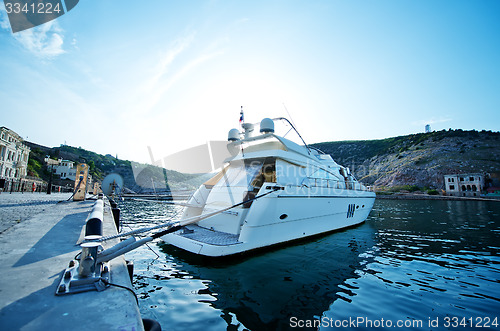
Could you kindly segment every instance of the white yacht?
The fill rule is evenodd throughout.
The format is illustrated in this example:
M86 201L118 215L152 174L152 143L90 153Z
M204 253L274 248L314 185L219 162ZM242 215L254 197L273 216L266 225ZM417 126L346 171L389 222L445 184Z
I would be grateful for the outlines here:
M330 156L310 147L300 145L274 133L274 121L285 120L294 129L293 125L284 118L271 119L265 118L260 124L242 123L242 133L237 129L230 130L228 137L228 149L232 156L226 160L226 166L215 176L200 186L188 201L187 206L180 221L181 225L188 224L178 231L163 236L162 239L167 243L196 254L215 257L235 254L320 234L352 226L364 222L371 210L375 200L375 193L370 191L355 179L348 169L336 163Z

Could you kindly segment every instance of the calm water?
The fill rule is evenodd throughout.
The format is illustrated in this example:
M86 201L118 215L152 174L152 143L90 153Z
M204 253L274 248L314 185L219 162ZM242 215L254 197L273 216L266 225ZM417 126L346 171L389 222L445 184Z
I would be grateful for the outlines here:
M151 244L127 255L136 264L134 284L143 316L158 320L165 330L259 330L318 329L325 330L333 328L362 330L402 325L415 330L467 330L471 324L486 330L500 329L494 325L500 321L500 202L446 201L377 200L373 210L365 223L355 228L335 233L291 246L264 252L257 255L216 262L195 258L167 245ZM148 202L126 201L121 203L122 215L128 226L133 227L144 225L139 219L149 218L148 223L157 223L160 219L177 215L179 208Z

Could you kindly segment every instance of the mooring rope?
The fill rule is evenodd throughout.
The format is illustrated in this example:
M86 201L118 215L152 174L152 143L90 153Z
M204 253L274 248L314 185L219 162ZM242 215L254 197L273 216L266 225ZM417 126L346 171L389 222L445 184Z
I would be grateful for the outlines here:
M140 234L154 230L165 228L182 227L191 224L196 223L202 220L213 216L231 209L263 197L280 189L275 187L271 191L264 193L260 195L225 208L209 213L202 215L191 217L181 221L174 221L161 224L155 226L138 229L127 232L109 236L107 236L94 240L90 240L96 242L101 242L113 239L127 236Z

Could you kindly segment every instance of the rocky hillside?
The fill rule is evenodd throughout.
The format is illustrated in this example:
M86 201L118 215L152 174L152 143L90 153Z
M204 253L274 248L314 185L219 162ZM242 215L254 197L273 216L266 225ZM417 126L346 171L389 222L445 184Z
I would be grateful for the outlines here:
M328 142L311 145L331 155L336 162L350 168L357 178L365 184L373 186L380 190L389 188L438 189L444 189L443 177L445 174L466 173L490 173L494 181L500 179L500 132L485 131L443 130L435 132L410 135L377 140ZM92 177L101 181L108 173L119 173L124 178L126 188L135 192L165 191L170 188L193 190L205 179L197 175L185 174L149 165L118 159L110 155L102 155L79 148L64 145L52 148L26 142L31 148L28 170L30 175L48 180L49 172L45 165L44 158L48 155L55 159L60 158L89 164Z
M443 130L429 133L424 133L377 140L328 142L311 145L331 155L337 163L350 167L357 178L367 185L372 185L380 189L391 187L417 186L423 188L445 189L443 175L458 173L491 173L494 179L500 171L500 132L483 131Z

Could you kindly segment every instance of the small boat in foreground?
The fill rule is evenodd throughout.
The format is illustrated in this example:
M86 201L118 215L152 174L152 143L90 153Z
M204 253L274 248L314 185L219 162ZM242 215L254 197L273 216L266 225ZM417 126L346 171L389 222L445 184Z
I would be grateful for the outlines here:
M227 160L227 165L215 176L201 185L189 199L181 221L195 218L206 214L207 218L162 237L165 242L195 254L214 257L231 255L312 236L352 226L364 222L371 210L375 200L375 194L358 182L349 169L336 163L331 156L304 144L303 146L275 134L273 120L266 118L260 122L260 134L254 135L254 130L259 124L242 123L243 133L236 129L229 130L228 149L233 156ZM284 118L276 118L285 121L294 129L293 125Z

